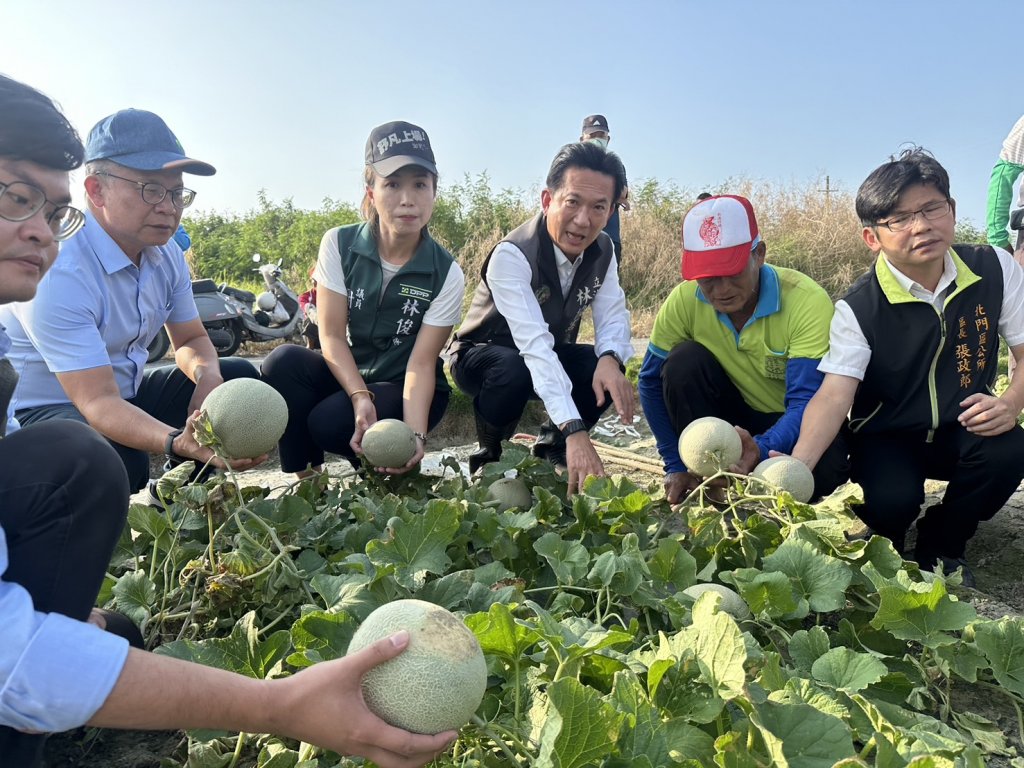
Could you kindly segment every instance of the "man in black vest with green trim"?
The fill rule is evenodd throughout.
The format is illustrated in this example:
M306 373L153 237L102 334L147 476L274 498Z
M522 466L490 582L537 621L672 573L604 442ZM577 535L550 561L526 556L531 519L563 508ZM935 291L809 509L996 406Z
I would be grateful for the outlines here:
M611 240L602 230L626 184L625 169L617 156L592 142L565 145L552 162L541 198L542 212L507 235L486 258L471 306L452 343L452 369L457 385L473 398L480 450L469 458L472 472L501 457L501 440L510 438L530 397L543 401L549 417L533 450L536 455L567 466L570 494L581 488L588 475L604 475L603 465L589 438L589 431L612 401L624 423L633 423L633 390L624 375L626 359L631 356L630 319L618 278L617 262ZM588 306L593 313L595 344L576 344L580 321Z
M866 244L879 258L837 304L830 331L830 350L819 366L826 377L807 407L793 455L813 467L850 414L848 433L852 478L863 487L864 504L855 511L873 531L888 537L903 554L907 529L919 515L926 478L950 481L941 501L928 508L918 524L914 558L924 570L941 564L946 574L962 566L964 583L973 586L973 576L966 564L965 550L980 521L988 520L1005 504L1024 476L1024 433L1016 421L1024 406L1024 377L1017 377L999 397L992 395L1001 335L1018 363L1024 356L1024 272L1001 247L953 244L956 202L950 197L948 173L929 153L915 147L876 169L861 186L855 201Z

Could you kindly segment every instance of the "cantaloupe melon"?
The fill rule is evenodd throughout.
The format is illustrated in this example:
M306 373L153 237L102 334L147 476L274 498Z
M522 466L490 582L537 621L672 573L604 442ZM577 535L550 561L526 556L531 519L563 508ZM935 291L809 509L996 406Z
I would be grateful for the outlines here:
M362 438L361 444L365 458L373 467L399 468L405 466L417 451L416 438L412 429L403 421L389 418L377 421L367 429Z
M679 455L689 471L701 476L707 477L726 469L740 460L742 453L742 442L735 428L724 420L714 417L703 417L695 420L685 427L679 439Z
M224 382L210 392L204 401L201 409L205 414L214 433L220 441L223 453L229 458L242 459L258 457L273 449L283 434L288 422L288 406L282 395L268 384L258 379L240 378Z
M518 478L502 478L495 481L489 486L487 494L488 500L497 502L495 509L502 512L517 506L521 510L527 510L531 508L533 502L531 493L525 482Z
M699 583L685 589L683 593L695 600L706 592L711 591L721 595L720 609L738 620L750 619L752 615L747 605L740 595L728 587L715 583Z
M386 722L416 733L431 734L458 729L468 723L482 701L486 688L487 671L485 659L475 635L458 617L436 604L414 599L404 599L385 604L371 613L354 634L348 650L350 654L400 630L407 630L410 635L409 644L402 654L370 670L363 678L362 691L368 707Z
M789 492L797 501L805 503L812 499L814 488L814 479L812 473L804 462L790 456L777 456L768 459L758 464L751 473L751 476L772 486Z

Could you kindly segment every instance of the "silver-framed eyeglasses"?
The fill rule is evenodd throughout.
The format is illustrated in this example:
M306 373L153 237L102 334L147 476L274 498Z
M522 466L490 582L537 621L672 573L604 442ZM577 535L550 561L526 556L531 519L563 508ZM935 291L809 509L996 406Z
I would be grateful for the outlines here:
M56 241L66 240L76 233L84 224L85 218L82 211L69 205L57 205L46 198L44 191L32 184L20 181L0 184L0 218L13 222L22 222L29 219L49 204L54 209L46 217L47 223Z
M170 193L172 203L176 208L181 209L189 207L194 201L196 194L194 190L183 187L168 189L162 185L154 182L143 182L123 177L104 171L98 171L93 175L105 176L121 180L135 185L139 188L143 201L150 205L156 205L163 201L166 196Z
M949 214L951 210L950 200L932 202L916 211L896 215L884 221L877 221L875 226L883 226L893 232L901 232L910 228L916 216L920 215L925 219L929 221L939 220Z

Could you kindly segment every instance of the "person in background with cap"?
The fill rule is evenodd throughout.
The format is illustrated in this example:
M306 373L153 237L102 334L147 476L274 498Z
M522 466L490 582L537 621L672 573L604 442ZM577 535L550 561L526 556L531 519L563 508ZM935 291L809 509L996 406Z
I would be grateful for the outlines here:
M595 143L606 150L610 142L610 133L608 123L604 116L595 114L584 118L580 141ZM630 205L628 198L628 186L624 186L620 197L613 209L608 222L604 228L604 232L610 237L613 243L618 264L622 263L622 252L619 209L630 211Z
M436 196L438 176L430 141L424 129L401 120L373 128L366 145L362 223L330 229L323 237L314 273L317 295L317 317L322 355L296 345L280 345L262 364L263 379L279 390L289 405L289 423L279 443L282 470L303 476L323 464L325 452L342 455L358 467L363 433L380 418L402 419L416 434L417 451L404 467L376 468L394 474L408 472L422 460L428 433L443 417L451 393L439 355L461 313L464 290L464 273L448 252L427 231Z
M799 439L791 454L813 468L834 434L846 428L852 479L863 487L864 503L853 510L872 531L890 538L899 553L906 553L906 533L922 511L925 479L949 480L942 501L929 507L918 524L914 558L923 570L942 565L946 574L962 566L964 585L973 586L973 577L966 563L966 546L980 523L998 513L1024 476L1024 431L1016 423L1024 405L1024 378L1017 376L999 397L991 394L996 374L1000 335L1019 364L1024 356L1024 272L1007 251L989 246L953 244L956 220L948 173L928 152L913 147L875 169L857 190L856 207L865 243L878 258L837 304L830 331L830 350L819 366L825 380L805 410Z
M191 288L191 277L181 249L173 240L184 209L192 203L196 192L182 185L182 173L212 176L214 167L186 156L178 140L158 115L128 108L101 120L90 132L85 149L87 210L83 229L63 246L63 257L44 278L33 301L4 307L0 316L12 340L10 357L21 378L12 403L23 426L58 418L87 422L110 441L126 466L132 490L143 489L149 476L150 454L166 454L171 462L188 459L222 465L209 448L197 444L191 426L207 394L226 379L259 376L252 364L240 359L219 360L198 314ZM175 350L175 364L146 370L147 347L164 324ZM245 469L259 460L233 461L235 469Z
M816 366L828 349L828 331L833 309L829 296L817 283L799 271L765 264L766 246L760 237L752 204L742 196L712 196L694 205L684 217L682 236L682 282L673 290L659 310L639 378L640 400L665 465L665 489L669 503L678 503L703 480L685 468L678 453L678 436L692 420L713 415L734 425L744 445L741 460L732 470L746 475L773 451L787 453L796 443L803 411L823 379ZM846 480L846 454L841 441L837 439L815 471L815 497L826 495Z
M346 658L316 665L287 679L259 680L130 648L126 640L86 622L126 519L129 492L125 469L110 444L89 427L72 420L53 420L19 429L0 422L0 752L3 766L34 768L42 764L46 734L88 724L101 727L150 729L203 728L276 733L348 754L362 755L387 768L410 768L427 763L455 737L453 732L432 736L417 735L387 725L368 710L361 695L361 676L374 665L398 655L408 644L408 635L400 632ZM68 240L84 222L84 214L70 206L69 171L82 164L83 148L79 136L49 98L28 86L0 75L0 303L31 300L41 278L57 257L57 242ZM17 376L2 357L7 338L0 329L0 411L4 411Z
M612 401L624 424L633 424L633 390L624 375L626 361L632 354L630 319L618 278L617 259L610 239L602 230L626 183L626 172L619 158L595 143L577 143L564 146L552 161L541 198L542 212L499 241L484 262L472 304L452 343L452 372L459 387L472 397L480 449L469 458L471 472L500 458L503 440L511 437L530 397L539 397L549 415L532 452L568 469L569 494L581 489L587 476L605 473L588 433ZM576 344L580 321L588 307L593 311L595 344Z

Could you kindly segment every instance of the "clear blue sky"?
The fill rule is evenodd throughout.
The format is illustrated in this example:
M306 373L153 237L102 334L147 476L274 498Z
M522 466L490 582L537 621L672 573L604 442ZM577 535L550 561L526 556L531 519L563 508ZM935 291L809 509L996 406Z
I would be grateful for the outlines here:
M365 140L372 126L397 118L417 123L429 131L444 182L487 171L494 186L536 189L559 145L577 137L585 114L605 113L631 180L651 177L693 188L718 186L724 178L742 176L802 184L822 173L849 191L905 141L930 148L950 172L960 214L982 224L988 176L1006 133L1024 110L1019 71L1020 0L965 2L958 0L761 1L593 2L449 0L300 1L184 0L167 4L130 0L44 0L0 3L0 71L33 84L58 99L84 136L97 119L129 105L161 113L191 155L218 166L214 178L188 177L199 193L195 209L242 212L255 206L257 189L305 208L317 208L323 198L358 201Z

